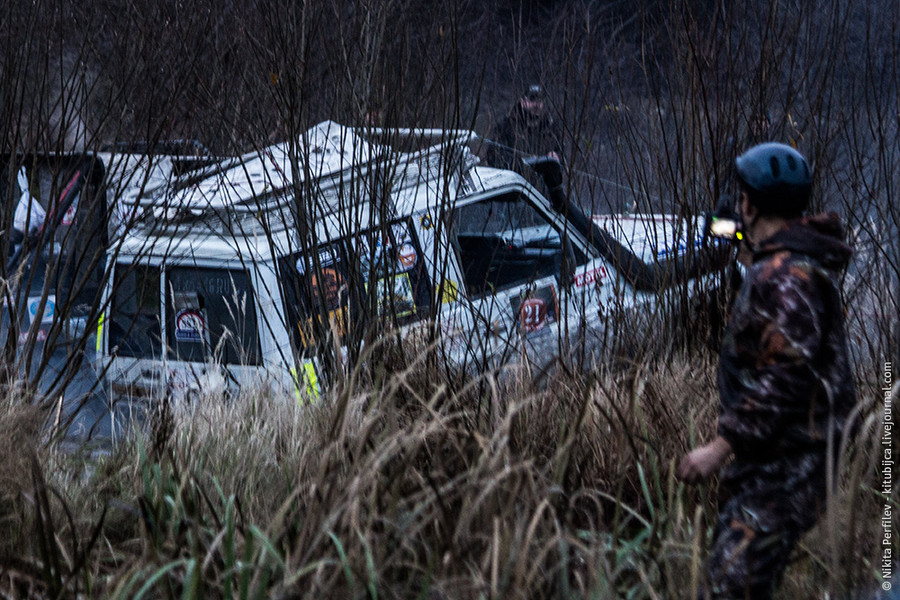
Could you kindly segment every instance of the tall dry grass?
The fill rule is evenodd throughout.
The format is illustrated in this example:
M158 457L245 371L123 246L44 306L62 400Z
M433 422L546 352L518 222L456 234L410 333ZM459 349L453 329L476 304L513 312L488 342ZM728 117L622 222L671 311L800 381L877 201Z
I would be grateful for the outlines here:
M170 407L110 455L90 460L32 446L3 454L4 495L0 522L10 534L0 553L0 590L12 597L251 597L516 598L568 597L688 598L702 581L704 551L715 515L714 484L687 489L673 478L673 462L690 446L711 436L716 406L713 361L682 358L662 365L598 370L588 377L559 374L543 391L512 377L504 386L489 377L458 388L420 361L373 382L344 386L310 405L247 391L235 397L201 396L191 405ZM852 518L853 511L868 514L874 499L873 447L865 436L841 472L850 482L837 500L837 521L824 521L802 543L782 591L782 598L819 598L835 552L842 558L830 591L862 590L874 584L875 519ZM4 418L3 441L13 443L30 431Z

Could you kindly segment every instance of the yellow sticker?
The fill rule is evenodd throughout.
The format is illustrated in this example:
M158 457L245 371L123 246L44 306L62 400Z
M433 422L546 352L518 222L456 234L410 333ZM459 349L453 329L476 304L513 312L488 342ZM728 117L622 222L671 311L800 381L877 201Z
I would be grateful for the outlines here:
M319 387L317 381L317 377L314 365L312 361L306 361L303 366L304 370L303 382L306 394L311 402L315 402L319 397ZM299 405L303 405L303 395L301 391L297 368L293 367L289 369L294 382L295 392L295 397Z
M104 323L104 314L106 313L101 313L99 318L98 323L96 338L96 352L99 354L101 350L102 342L102 338Z
M396 317L405 317L416 313L416 306L410 279L408 273L399 273L391 277L379 279L377 286L377 308L380 314L385 314L389 310L393 310ZM366 292L370 292L368 283L365 284Z
M443 285L440 290L439 290L442 304L448 304L456 301L458 297L458 286L457 282L450 280L445 280Z
M313 364L310 360L304 363L305 373L306 391L311 400L314 401L319 398L319 389L316 372Z

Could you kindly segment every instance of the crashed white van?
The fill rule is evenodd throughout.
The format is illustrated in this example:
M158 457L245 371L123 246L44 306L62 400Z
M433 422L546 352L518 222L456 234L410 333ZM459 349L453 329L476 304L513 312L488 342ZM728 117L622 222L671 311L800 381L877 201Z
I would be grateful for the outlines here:
M677 281L694 280L700 271L681 260L698 244L700 229L662 215L588 218L567 200L552 170L559 165L548 159L534 164L552 186L547 198L515 172L480 165L467 146L469 133L434 131L360 131L326 121L293 141L177 173L162 160L145 164L136 185L129 183L141 161L108 159L107 180L121 187L111 227L110 268L96 342L98 355L113 397L180 395L208 386L256 383L287 386L301 399L317 396L338 365L356 357L388 332L437 349L448 361L466 368L489 369L516 362L542 371L560 357L600 348L607 311L655 300L659 290Z

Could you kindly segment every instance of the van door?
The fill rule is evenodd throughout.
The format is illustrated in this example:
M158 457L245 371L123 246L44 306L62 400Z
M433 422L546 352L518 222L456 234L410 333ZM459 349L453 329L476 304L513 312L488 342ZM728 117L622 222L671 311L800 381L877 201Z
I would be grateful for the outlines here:
M428 316L431 310L432 286L417 233L408 219L402 219L346 237L321 244L308 253L297 252L280 259L278 264L288 325L297 365L303 368L303 378L298 377L298 388L312 391L312 377L321 384L326 382L329 369L323 368L330 361L331 349L340 347L342 363L349 356L357 356L366 337L374 340L376 331L404 329Z
M256 315L256 299L249 274L241 268L182 265L166 268L164 274L165 298L165 338L167 342L167 382L170 390L179 398L189 391L203 389L214 391L248 384L255 381L261 362L259 333Z
M540 370L547 368L560 353L560 323L568 317L569 287L577 267L586 263L588 258L582 246L570 234L561 218L544 210L521 189L481 199L456 208L451 217L451 232L460 261L467 296L474 314L488 368L496 368L508 362L521 360Z
M165 392L165 381L163 376L164 352L161 305L162 301L162 269L157 265L117 262L114 268L110 293L109 317L105 319L105 331L105 354L111 358L107 377L110 382L111 399L115 401L120 398L152 400L162 398Z
M430 280L431 304L429 318L409 326L404 333L407 339L417 350L434 352L441 358L441 363L449 367L466 369L482 362L474 353L478 345L472 342L474 331L471 311L466 308L461 283L462 279L455 251L443 224L448 220L442 217L442 210L432 208L419 211L412 216L413 231L421 248L419 259Z
M249 275L240 268L201 267L190 265L164 268L160 265L120 262L115 265L106 338L106 351L111 358L109 374L113 396L134 399L160 400L170 393L179 399L194 390L248 383L256 375L261 358L254 295Z

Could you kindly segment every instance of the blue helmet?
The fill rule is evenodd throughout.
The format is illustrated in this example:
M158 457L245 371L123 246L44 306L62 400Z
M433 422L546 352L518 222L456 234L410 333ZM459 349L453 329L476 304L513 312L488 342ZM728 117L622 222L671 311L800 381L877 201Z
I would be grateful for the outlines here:
M751 203L765 213L774 213L788 215L800 214L808 207L812 181L810 168L804 156L792 147L781 143L769 142L752 147L735 159L738 178L748 192Z

